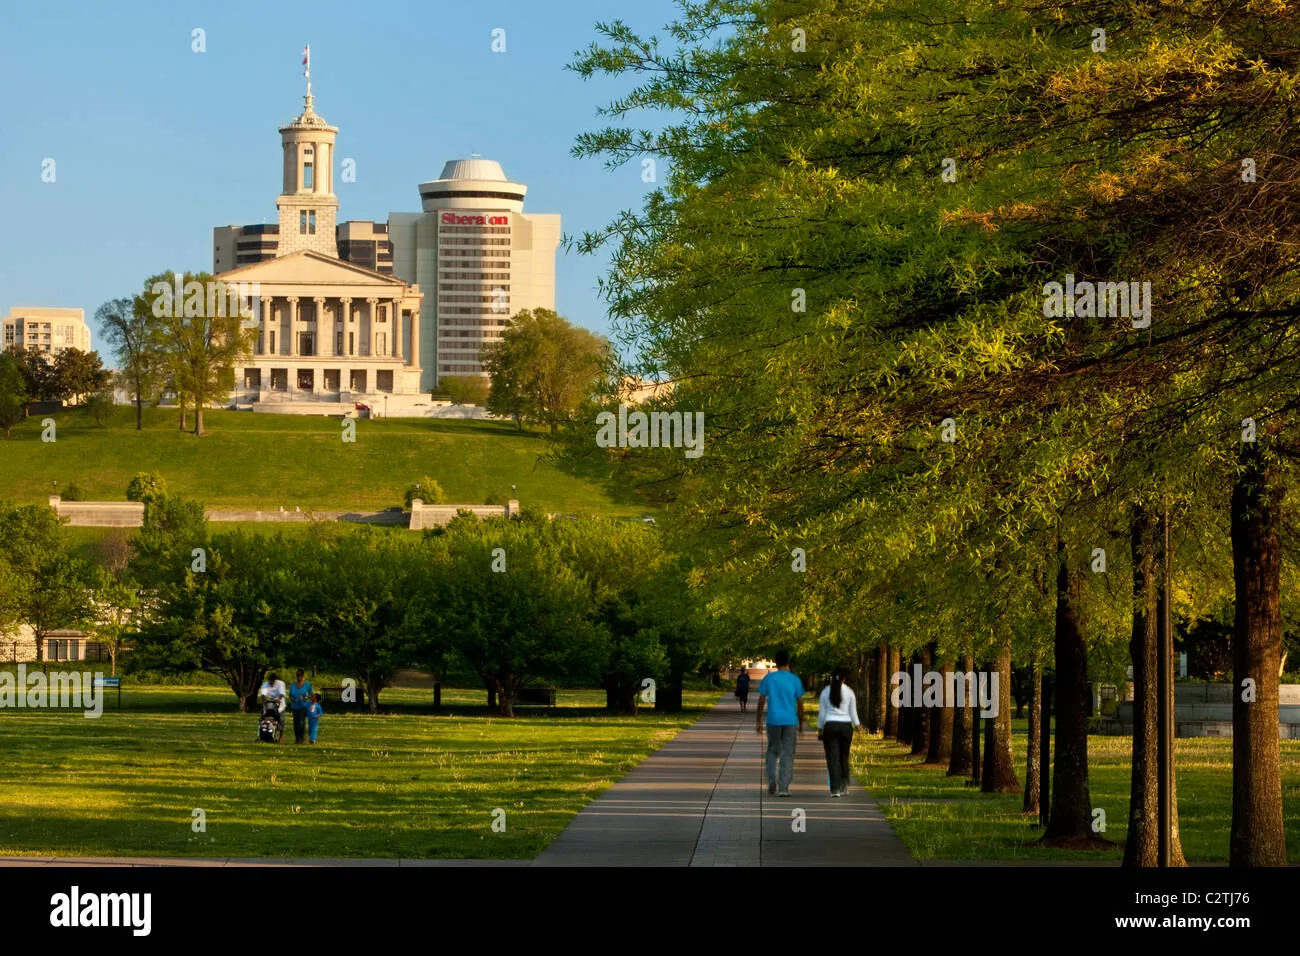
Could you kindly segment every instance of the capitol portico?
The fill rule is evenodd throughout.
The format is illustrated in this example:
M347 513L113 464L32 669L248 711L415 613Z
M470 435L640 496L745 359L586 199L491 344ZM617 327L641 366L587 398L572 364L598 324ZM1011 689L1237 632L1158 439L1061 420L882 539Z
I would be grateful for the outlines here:
M315 113L308 83L304 112L280 129L283 154L283 190L277 201L279 216L277 255L220 273L216 279L254 292L253 316L244 323L253 336L252 352L236 363L236 401L265 408L288 402L367 402L385 396L420 396L421 291L403 280L339 258L336 235L338 199L333 192L333 151L337 130Z
M403 281L308 250L241 267L219 276L222 281L254 284L259 296L251 325L255 334L253 353L239 365L237 380L243 402L333 400L352 401L381 394L420 395L420 368L410 358L419 354L421 293Z

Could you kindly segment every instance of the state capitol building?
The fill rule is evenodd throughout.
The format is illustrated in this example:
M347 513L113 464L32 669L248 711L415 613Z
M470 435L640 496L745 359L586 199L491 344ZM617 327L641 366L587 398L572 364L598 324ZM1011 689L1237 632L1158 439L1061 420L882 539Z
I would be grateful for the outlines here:
M278 224L215 227L213 276L227 283L256 283L259 297L250 326L254 339L252 353L236 364L236 399L242 404L344 403L390 397L396 412L430 395L444 376L483 376L481 347L498 339L513 315L524 309L555 307L555 255L560 239L560 216L523 213L526 186L508 181L499 163L477 157L446 162L440 178L419 184L422 213L391 213L385 225L370 221L338 221L339 202L334 190L336 128L315 112L309 83L303 112L279 130L283 153L283 188L277 200Z

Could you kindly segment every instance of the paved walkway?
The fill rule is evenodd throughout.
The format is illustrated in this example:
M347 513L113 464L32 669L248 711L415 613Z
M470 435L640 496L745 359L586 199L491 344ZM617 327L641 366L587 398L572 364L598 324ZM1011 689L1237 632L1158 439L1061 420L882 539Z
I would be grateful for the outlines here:
M845 798L830 798L823 748L812 731L799 738L791 799L769 796L763 781L764 735L755 734L753 702L757 695L751 695L751 710L742 715L735 697L724 697L712 711L660 749L585 808L532 865L539 866L684 866L917 865L868 793L855 784Z

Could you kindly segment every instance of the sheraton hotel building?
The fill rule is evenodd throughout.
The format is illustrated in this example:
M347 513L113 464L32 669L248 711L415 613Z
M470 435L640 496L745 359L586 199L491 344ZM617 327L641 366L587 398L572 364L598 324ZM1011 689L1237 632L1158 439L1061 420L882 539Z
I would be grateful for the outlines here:
M387 222L339 221L334 171L351 161L335 158L336 129L315 113L309 86L303 112L280 129L283 183L276 224L215 227L213 274L227 283L256 283L260 303L248 325L254 336L253 352L236 365L236 388L239 402L342 402L391 396L397 408L429 395L443 376L482 376L482 346L497 340L519 310L555 307L555 257L560 238L560 215L524 213L525 185L509 181L499 163L477 157L446 162L440 177L420 184L421 213L390 213Z

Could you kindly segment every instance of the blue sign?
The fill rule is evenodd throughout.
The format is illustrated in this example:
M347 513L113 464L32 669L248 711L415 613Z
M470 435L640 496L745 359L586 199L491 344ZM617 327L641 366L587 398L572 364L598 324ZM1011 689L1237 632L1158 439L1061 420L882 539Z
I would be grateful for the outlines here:
M94 686L105 688L120 688L122 679L117 677L105 678L98 677L94 679Z

